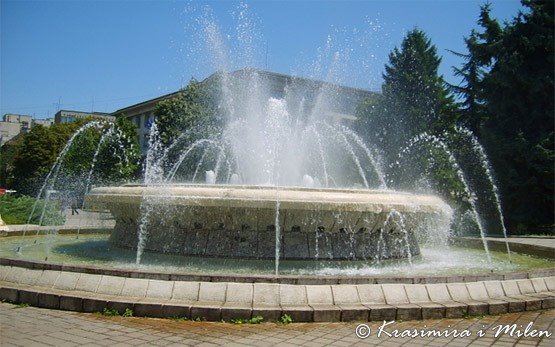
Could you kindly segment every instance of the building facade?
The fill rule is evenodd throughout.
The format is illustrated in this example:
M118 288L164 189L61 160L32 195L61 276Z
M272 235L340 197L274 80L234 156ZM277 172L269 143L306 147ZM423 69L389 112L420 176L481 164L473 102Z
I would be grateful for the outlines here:
M108 113L94 112L87 112L68 110L60 110L55 114L54 121L57 124L66 123L70 123L82 119L90 117L96 118L108 121L115 121L115 117Z
M48 127L54 124L54 118L48 118L46 119L34 119L33 121L33 125L40 125L46 127Z
M150 126L155 118L154 112L158 103L164 100L178 95L179 91L171 93L149 100L132 105L118 110L112 113L112 117L125 117L135 124L137 128L138 141L141 149L144 153L148 147L148 135L150 130Z
M255 74L269 96L278 99L288 98L292 101L301 104L305 112L320 111L313 109L326 100L323 117L327 117L340 122L351 122L356 119L355 114L356 108L361 101L373 94L373 92L300 77L291 76L272 72L254 69L242 69L230 73L218 72L213 74L200 83L205 84L218 83L220 78L225 78L231 82L235 93L249 93L252 88L251 83ZM142 151L145 153L148 147L148 137L150 126L155 119L155 109L159 102L178 95L179 91L171 93L114 111L111 116L127 118L137 126L137 134Z
M25 133L29 131L32 126L33 117L28 115L10 114L5 114L0 124L0 146L4 144L21 133Z

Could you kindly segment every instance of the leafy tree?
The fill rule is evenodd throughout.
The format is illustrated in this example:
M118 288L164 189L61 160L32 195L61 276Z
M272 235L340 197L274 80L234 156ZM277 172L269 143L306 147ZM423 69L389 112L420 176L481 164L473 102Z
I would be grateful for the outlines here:
M82 195L87 184L91 182L101 183L112 182L119 182L134 178L138 169L137 161L139 157L135 126L124 120L119 120L111 132L111 125L106 124L102 126L88 128L80 133L69 148L61 164L56 182L49 182L55 189L67 192L71 190L73 195L78 196ZM32 127L30 132L24 135L21 140L15 147L12 175L14 177L13 186L19 194L36 195L43 184L47 175L55 163L63 148L75 132L85 124L94 119L86 119L71 123L55 124L47 128L39 125ZM106 135L99 146L100 138L109 131L111 136ZM91 172L93 161L96 168ZM97 151L96 161L92 159Z
M21 143L23 136L17 136L11 140L0 147L0 187L13 187L13 183L15 178L13 174L13 163L17 148Z
M187 87L180 91L176 96L159 102L155 111L156 121L162 145L167 148L173 145L168 153L166 164L177 162L177 157L191 146L198 140L215 138L221 133L223 126L223 118L218 109L216 101L218 97L217 81L213 81L202 83L192 80ZM207 163L216 160L217 148L211 147L211 151L204 151L207 147L199 146L188 156L180 167L176 180L189 180L193 178L198 166L201 162Z
M214 100L215 96L211 86L192 80L189 84L174 97L159 102L155 111L156 121L162 143L166 146L172 143L181 135L185 133L186 139L182 142L190 143L196 139L212 136L220 131L222 125L222 121L217 112L216 104Z
M59 178L61 190L74 196L81 197L91 185L112 184L118 184L137 177L140 155L137 142L135 125L121 116L114 124L105 124L99 127L92 127L85 130L75 139L65 158Z
M25 134L21 142L17 147L13 160L13 175L15 179L12 186L21 194L33 195L39 190L42 183L56 159L63 146L70 136L78 127L78 123L69 123L65 124L55 124L48 128L38 125L32 127L29 133Z

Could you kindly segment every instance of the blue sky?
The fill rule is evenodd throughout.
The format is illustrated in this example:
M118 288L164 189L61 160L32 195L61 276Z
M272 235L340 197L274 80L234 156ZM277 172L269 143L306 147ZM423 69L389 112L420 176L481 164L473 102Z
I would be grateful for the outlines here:
M420 1L251 1L244 4L231 1L190 2L173 1L0 1L0 113L31 114L38 118L52 117L58 108L87 111L111 112L138 102L177 90L191 78L202 79L219 68L237 69L247 65L283 73L324 79L371 90L379 90L382 82L381 75L389 53L395 46L399 46L406 31L418 27L427 33L443 58L440 71L449 82L458 81L452 75L451 65L460 65L461 60L445 50L465 51L463 39L476 25L481 1L468 0ZM492 0L493 16L503 21L510 20L522 8L518 0ZM207 18L219 27L225 49L212 50L206 47L207 38L201 34ZM225 52L223 60L214 59L214 52Z

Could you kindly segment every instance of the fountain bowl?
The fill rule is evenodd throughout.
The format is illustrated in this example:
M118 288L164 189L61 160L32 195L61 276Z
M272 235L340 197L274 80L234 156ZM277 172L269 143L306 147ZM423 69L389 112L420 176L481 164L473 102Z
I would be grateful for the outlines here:
M138 244L138 229L146 230L144 250L193 256L254 259L272 259L276 257L276 242L279 248L278 257L282 259L324 259L343 260L354 259L375 260L412 257L419 254L418 238L434 220L445 216L446 204L436 196L363 189L325 189L290 187L174 184L170 185L127 185L115 187L99 187L92 189L86 197L88 208L109 209L117 222L109 240L118 246L135 249Z

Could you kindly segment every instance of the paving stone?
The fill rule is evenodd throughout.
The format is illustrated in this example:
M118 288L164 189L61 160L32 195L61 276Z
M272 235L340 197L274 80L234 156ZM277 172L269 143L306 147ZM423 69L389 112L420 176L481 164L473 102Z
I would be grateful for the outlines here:
M121 293L122 296L130 297L143 298L146 296L148 287L149 281L144 279L129 278L125 278L125 281Z
M415 304L412 304L409 303L405 304L397 304L395 305L397 309L396 318L398 320L417 320L422 319L422 312L421 307Z
M439 304L435 303L426 303L420 302L417 304L421 307L422 319L439 319L444 318L446 313L446 309L444 305Z
M360 304L338 304L341 311L341 322L363 321L365 322L369 320L369 314L370 310L367 307Z
M489 296L485 286L483 282L477 282L473 283L467 283L466 286L468 290L471 299L478 301L485 302L488 306L488 313L492 315L507 313L509 304L505 301L497 299L491 299Z
M226 300L225 298L226 303L231 303L235 304L236 303L245 304L249 307L253 306L252 305L253 299L253 284L247 283L228 283L227 285Z
M308 303L310 306L315 307L312 305L324 305L325 308L328 305L333 305L333 298L332 293L331 286L327 285L307 285L306 288Z
M455 301L451 301L449 302L442 302L442 304L445 308L445 318L461 318L468 314L468 306L462 303L454 302Z
M19 290L18 298L18 302L21 303L27 304L33 306L38 306L38 294L37 292L24 290Z
M172 298L173 289L174 283L173 281L153 280L148 280L148 287L146 297L150 298L161 299L166 299L168 300Z
M84 298L83 301L83 311L86 312L101 312L105 309L104 308L108 307L108 303L107 300L100 299Z
M523 294L528 294L535 293L535 290L531 280L527 279L522 279L524 280L517 280L516 282L519 288L520 293Z
M96 293L104 294L109 295L120 295L122 289L125 282L125 278L121 277L111 276L105 276L103 275L97 288Z
M531 280L532 284L536 293L547 292L548 292L548 289L545 282L543 278L534 278L532 279Z
M60 296L60 303L59 308L62 310L75 311L79 312L83 311L83 299L79 297L67 296L68 295L64 295Z
M1 287L0 290L0 299L2 300L6 300L9 302L15 303L16 302L20 302L18 298L19 294L18 290L14 288L5 287Z
M259 315L263 317L264 317L265 321L278 321L282 314L281 306L277 305L268 305L256 303L253 302L252 315L253 316Z
M384 293L385 298L385 302L391 305L404 304L408 304L409 300L405 291L405 286L401 284L382 284L382 288Z
M81 291L92 292L96 292L97 289L99 284L102 277L101 275L92 274L88 274L82 273L78 280L76 284L75 290Z
M545 284L549 291L555 291L555 276L550 276L552 277L545 277L544 280Z
M543 299L542 300L542 309L551 309L555 308L555 297L547 297Z
M508 312L510 313L521 312L526 310L526 303L525 301L510 297L503 297L503 300L507 302L508 304Z
M510 281L501 281L501 284L505 293L505 296L509 296L510 297L516 295L521 295L518 285L516 281L512 280Z
M385 297L381 285L373 284L369 284L367 285L357 285L356 287L362 304L366 305L379 304L386 304Z
M171 301L163 305L163 308L164 316L170 318L190 318L190 306L188 305L178 304L174 304L173 305Z
M172 299L176 300L191 301L199 301L199 293L200 283L196 282L175 281L172 298Z
M331 287L333 295L333 301L335 305L348 304L358 304L362 307L360 304L360 300L357 289L356 285L349 285L343 284L345 285L332 285Z
M44 270L41 275L40 277L35 284L35 285L40 287L51 288L55 283L58 277L61 273L61 271L58 271Z
M9 272L10 272L12 268L13 267L9 266L0 265L0 281L5 281L5 279Z
M52 309L58 309L60 304L60 296L55 294L43 293L39 293L38 296L38 306L40 307Z
M213 302L199 302L193 306L192 306L190 311L191 319L196 319L198 318L209 321L221 321L221 308L222 304Z
M14 268L14 270L9 273L6 277L6 281L10 282L26 284L27 285L32 285L36 284L42 275L42 270L32 270L24 268Z
M294 322L314 322L313 313L313 308L307 305L293 305L289 306L282 304L281 311L282 309L282 315L289 314Z
M74 290L76 286L78 280L81 274L80 273L72 272L61 272L56 281L53 287L53 288L63 290Z
M428 293L426 286L424 285L412 284L414 285L405 285L405 291L407 295L408 301L411 303L415 303L419 304L420 303L430 302L429 296Z
M463 302L471 301L471 298L467 288L465 284L463 283L453 283L451 284L447 284L447 286L449 293L454 301Z
M242 303L225 303L221 308L221 319L225 321L229 321L233 319L250 319L252 315L252 307L250 303L246 304L246 303L240 304Z
M393 306L385 304L372 304L366 305L370 310L370 315L369 317L370 321L384 321L384 320L388 321L395 320L396 316L396 308Z
M447 288L447 284L426 284L427 291L431 301L438 303L448 302L452 302L453 300Z
M121 314L125 313L127 309L129 309L135 311L134 304L136 304L132 301L128 301L121 297L114 296L109 299L107 303L107 307L110 309L115 310L120 314ZM141 316L140 314L137 315Z
M161 303L136 302L133 306L133 312L135 316L142 317L153 317L160 318L167 317L164 309L164 305L165 304ZM122 311L125 312L125 309Z
M227 283L219 283L205 282L201 282L199 290L199 301L213 302L217 302L221 303L225 302L225 297L226 293Z
M319 303L315 304L310 304L310 305L314 311L313 316L314 322L339 322L341 318L341 311L339 307L329 304L324 304ZM310 301L310 293L309 295L309 303ZM329 289L331 293L331 288L329 288Z
M489 297L492 298L500 298L505 296L505 294L502 286L500 281L485 281L484 284L485 287Z
M306 288L304 285L298 285L280 284L279 287L280 298L280 302L282 306L295 306L302 305L306 306L308 302Z

